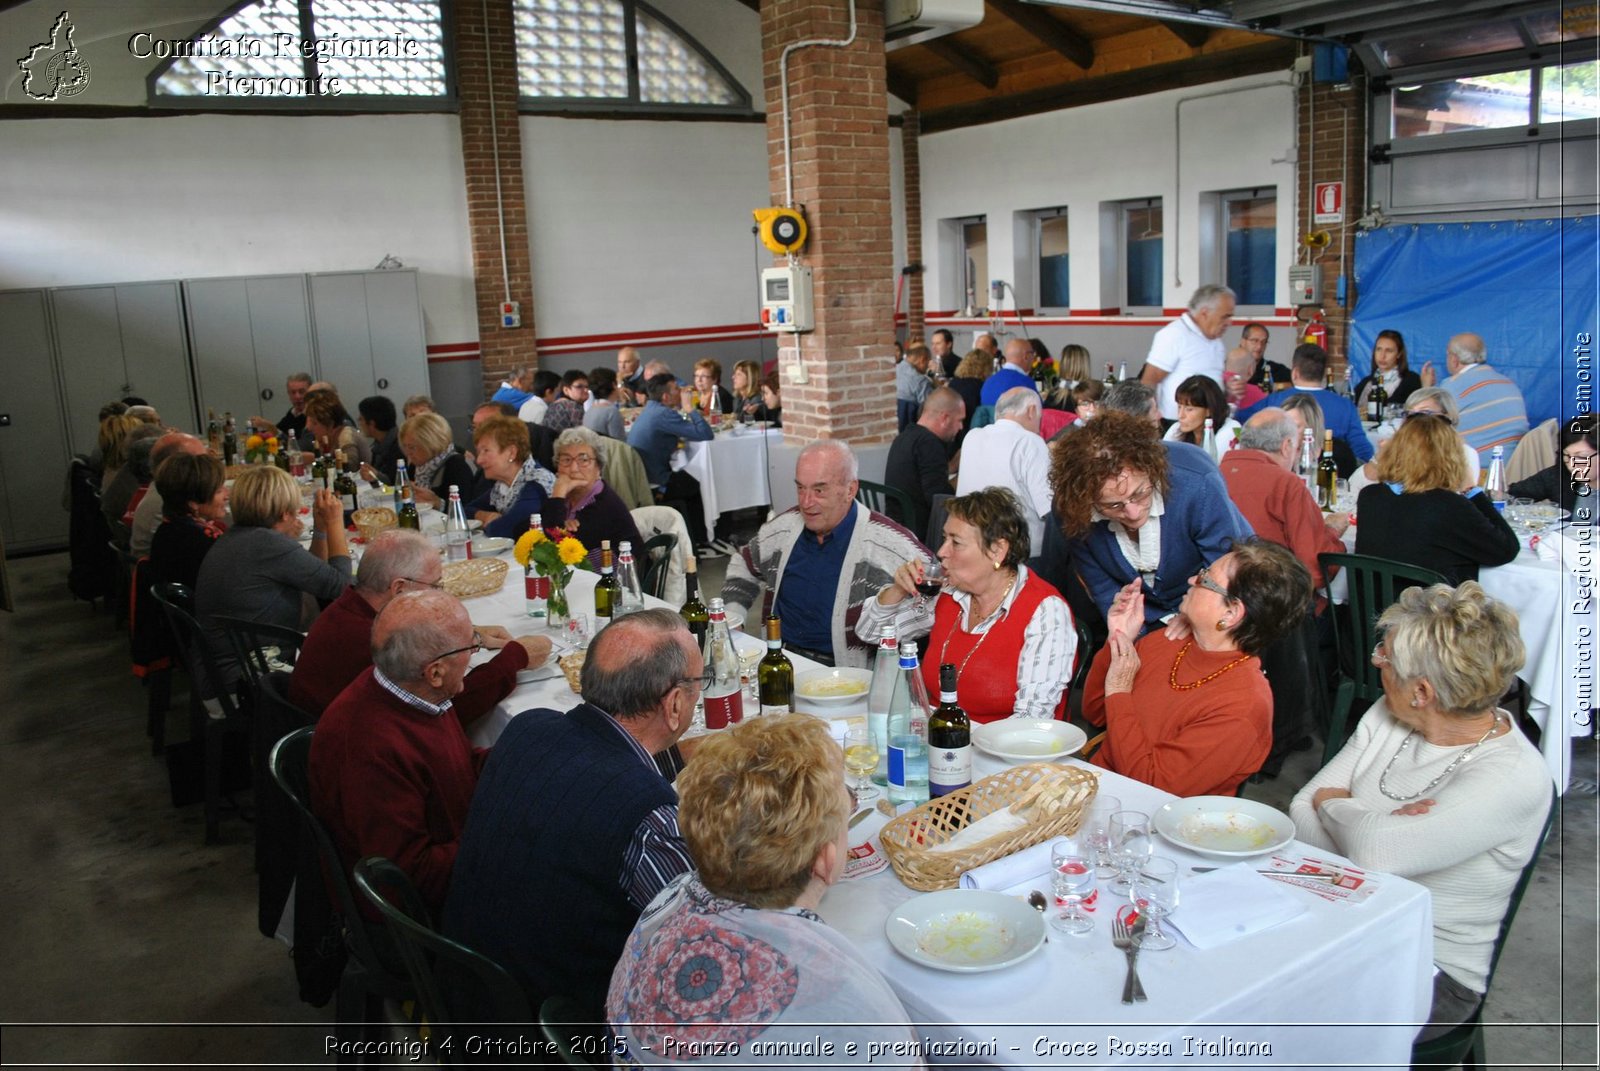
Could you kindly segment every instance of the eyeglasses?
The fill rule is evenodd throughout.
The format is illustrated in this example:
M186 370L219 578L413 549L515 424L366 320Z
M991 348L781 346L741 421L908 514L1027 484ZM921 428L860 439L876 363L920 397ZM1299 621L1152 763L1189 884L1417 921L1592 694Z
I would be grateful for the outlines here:
M673 688L684 686L697 685L703 692L713 680L712 669L708 665L700 676L679 678L673 684ZM669 688L668 693L673 690Z
M1230 601L1235 599L1227 589L1210 578L1209 571L1209 566L1203 566L1197 572L1194 579L1196 585L1212 592Z
M1446 413L1424 409L1418 409L1405 412L1402 419L1407 420L1424 417L1440 419L1453 426L1454 422Z
M561 455L556 458L558 467L565 465L591 465L596 463L596 459L593 455L586 454L582 455Z
M1582 454L1568 453L1564 452L1562 455L1564 462L1573 466L1580 466L1589 464L1593 462L1597 455L1596 453Z
M412 577L400 577L399 580L435 590L443 590L443 582L428 582Z
M1102 514L1117 513L1122 513L1130 506L1141 506L1151 501L1155 491L1153 485L1146 485L1143 489L1134 492L1125 500L1108 503L1097 503L1096 507Z
M476 652L484 649L484 643L481 634L475 629L472 634L473 638L473 643L467 646L460 647L443 653L428 660L425 665L433 663L463 652Z

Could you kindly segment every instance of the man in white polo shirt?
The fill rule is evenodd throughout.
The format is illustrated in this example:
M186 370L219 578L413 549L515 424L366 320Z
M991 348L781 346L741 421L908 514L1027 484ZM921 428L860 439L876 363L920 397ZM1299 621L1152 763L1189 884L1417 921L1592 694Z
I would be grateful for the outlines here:
M969 432L962 448L957 493L962 496L987 487L1003 487L1013 492L1021 503L1030 538L1031 554L1043 546L1044 516L1051 508L1051 494L1048 476L1050 461L1049 450L1040 434L1041 404L1039 395L1030 387L1015 387L1003 392L995 407L996 423Z
M1156 387L1158 404L1163 421L1171 422L1177 419L1176 389L1183 381L1196 374L1205 374L1222 386L1226 351L1220 338L1230 324L1235 305L1235 293L1227 287L1219 284L1205 284L1194 292L1183 315L1156 333L1140 381Z

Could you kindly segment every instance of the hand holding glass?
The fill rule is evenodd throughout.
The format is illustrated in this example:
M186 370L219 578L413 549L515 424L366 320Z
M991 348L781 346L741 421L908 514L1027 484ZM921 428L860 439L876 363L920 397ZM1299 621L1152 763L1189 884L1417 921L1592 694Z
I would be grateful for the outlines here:
M920 614L926 610L927 600L931 597L937 597L945 582L944 568L937 559L923 564L922 579L916 585L918 596L915 610Z

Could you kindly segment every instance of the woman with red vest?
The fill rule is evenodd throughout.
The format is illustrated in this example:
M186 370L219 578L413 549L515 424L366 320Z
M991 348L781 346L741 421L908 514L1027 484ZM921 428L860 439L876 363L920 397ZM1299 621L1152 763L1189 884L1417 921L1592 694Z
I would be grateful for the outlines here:
M930 694L938 694L938 666L946 662L957 667L958 702L974 722L989 722L1010 717L1063 718L1076 655L1076 635L1070 609L1055 588L1022 565L1030 553L1028 529L1016 496L1005 488L991 487L947 500L944 539L937 554L945 572L943 591L935 601L917 598L917 585L925 578L921 561L902 563L891 582L865 604L857 625L857 636L875 644L884 623L896 622L899 639L930 637L922 668Z

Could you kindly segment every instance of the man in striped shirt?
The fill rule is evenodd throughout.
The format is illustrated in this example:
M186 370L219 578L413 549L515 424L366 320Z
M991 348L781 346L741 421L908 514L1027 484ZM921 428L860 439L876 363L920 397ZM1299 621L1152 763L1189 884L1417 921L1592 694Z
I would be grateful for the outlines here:
M641 911L670 880L693 867L677 824L677 794L659 771L654 757L671 749L687 728L703 684L704 662L682 620L668 609L638 611L605 627L591 643L580 680L584 700L568 712L536 709L520 713L503 732L485 765L466 820L444 914L444 932L504 965L523 986L533 1007L558 992L601 1008L613 968Z
M1459 432L1468 445L1478 451L1483 469L1487 470L1494 446L1503 446L1507 459L1529 429L1523 396L1511 380L1487 364L1485 341L1477 334L1463 333L1452 337L1447 345L1446 362L1450 376L1438 385L1456 397L1460 410ZM1427 362L1420 373L1423 386L1435 386L1437 375L1432 362Z

